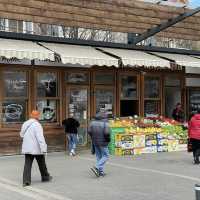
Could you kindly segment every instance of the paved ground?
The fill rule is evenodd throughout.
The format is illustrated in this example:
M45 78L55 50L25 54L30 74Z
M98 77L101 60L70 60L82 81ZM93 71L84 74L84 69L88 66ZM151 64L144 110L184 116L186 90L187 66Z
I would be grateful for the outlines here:
M48 155L47 160L49 170L53 176L53 181L49 183L41 183L38 169L36 163L34 163L32 171L32 185L29 187L23 188L21 183L24 158L20 156L0 157L0 200L25 200L29 199L46 200L50 199L51 200L195 200L194 189L195 183L200 183L200 166L192 165L192 155L185 152L148 154L135 157L111 157L109 162L106 168L107 176L103 178L97 178L91 173L89 169L94 163L94 157L87 152L82 152L79 156L71 158L63 153L54 153Z

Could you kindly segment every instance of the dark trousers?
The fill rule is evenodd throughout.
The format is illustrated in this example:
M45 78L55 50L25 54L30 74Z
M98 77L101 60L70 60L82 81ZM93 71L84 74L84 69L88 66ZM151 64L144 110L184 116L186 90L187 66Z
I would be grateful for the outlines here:
M49 175L46 165L45 160L45 156L43 155L37 155L25 154L25 160L23 176L23 183L26 184L24 183L29 183L30 185L31 181L31 173L32 165L34 158L36 159L38 164L41 175L42 182L43 181L47 181L49 179Z
M191 138L190 140L192 144L192 148L194 160L198 162L199 162L200 150L200 140L195 139Z

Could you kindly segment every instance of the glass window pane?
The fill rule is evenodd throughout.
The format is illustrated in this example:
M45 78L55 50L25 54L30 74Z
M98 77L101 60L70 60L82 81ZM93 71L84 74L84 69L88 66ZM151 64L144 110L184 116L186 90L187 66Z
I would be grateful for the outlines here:
M2 105L2 121L6 123L11 122L24 122L26 119L26 100L6 100L8 101L4 101Z
M160 113L160 101L145 100L144 105L144 112L146 117L158 116Z
M121 99L133 99L137 98L137 77L131 76L122 75L121 78Z
M40 116L40 121L47 122L56 122L57 120L57 101L55 100L41 100L37 101L37 108L40 113L41 113Z
M78 144L81 145L85 145L87 142L87 128L83 127L79 127L78 130Z
M197 89L190 89L189 92L189 115L193 113L196 113L199 108L200 110L200 91L199 89L195 90Z
M172 117L172 113L174 108L175 108L177 103L181 102L181 89L178 87L166 87L165 90L165 115L170 118Z
M37 93L38 97L56 97L57 95L57 77L56 73L38 73L37 76Z
M180 86L181 81L179 80L181 79L176 79L178 78L171 76L173 77L165 77L165 86Z
M101 112L102 112L102 111L107 113L107 114L111 115L113 114L114 102L114 97L113 90L97 89L96 92L96 113Z
M8 71L4 71L3 73L4 89L4 96L7 97L26 97L27 95L27 73L25 72Z
M159 98L160 94L159 95L160 91L160 82L158 77L145 77L145 81L144 85L145 83L144 90L145 98Z
M86 122L87 118L87 110L88 94L87 89L72 89L70 92L70 97L69 112L69 116L76 118L80 123L82 123Z
M66 78L65 78L68 83L77 84L81 83L86 84L89 82L89 78L88 73L78 72L71 72L73 73L68 73L66 74Z
M98 84L113 84L114 82L114 75L112 74L100 73L96 73L95 76L95 83Z

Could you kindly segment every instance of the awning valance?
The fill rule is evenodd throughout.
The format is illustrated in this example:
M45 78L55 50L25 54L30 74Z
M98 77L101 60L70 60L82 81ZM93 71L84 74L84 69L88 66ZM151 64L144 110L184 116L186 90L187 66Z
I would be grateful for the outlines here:
M200 67L200 59L196 58L192 56L180 54L164 53L157 52L153 52L153 54L169 59L173 61L175 61L176 64L187 67Z
M49 60L54 61L54 52L52 52L39 45L38 44L31 41L18 40L8 39L4 39L0 38L0 57L5 57L9 59L12 58L23 59L27 59L31 60L34 59L45 60Z
M51 50L60 55L61 59L63 64L70 64L84 66L96 66L94 65L101 66L113 66L118 67L118 59L116 59L101 52L92 47L88 46L72 45L65 44L49 43L45 43L43 42L39 44L41 44Z
M117 56L121 58L124 65L126 66L130 65L131 66L136 66L155 67L165 67L169 68L170 67L170 63L169 61L158 57L144 52L143 51L133 50L122 49L106 48L98 48L104 51L112 54Z

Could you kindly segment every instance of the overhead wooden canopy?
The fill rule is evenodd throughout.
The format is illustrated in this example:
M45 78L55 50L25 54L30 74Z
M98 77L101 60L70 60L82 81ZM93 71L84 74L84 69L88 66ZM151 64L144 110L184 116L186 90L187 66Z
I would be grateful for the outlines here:
M0 16L5 18L30 21L42 23L54 24L87 28L105 29L120 32L127 32L142 33L156 25L157 25L169 19L187 11L187 9L164 6L148 3L141 2L134 0L28 0L0 0ZM200 14L196 14L173 26L158 34L157 35L173 38L192 40L196 41L200 40Z

